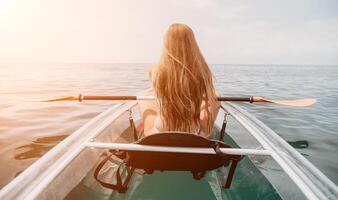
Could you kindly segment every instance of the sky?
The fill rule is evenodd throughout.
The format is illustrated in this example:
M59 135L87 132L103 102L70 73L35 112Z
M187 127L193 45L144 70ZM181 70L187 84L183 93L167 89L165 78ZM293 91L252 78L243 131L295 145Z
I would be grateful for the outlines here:
M69 62L130 63L134 62L149 63L156 62L161 54L163 37L169 25L173 23L184 23L190 26L194 32L202 52L208 63L229 64L293 64L338 65L338 0L332 0L200 0L96 0L0 0L0 62L41 62L62 63Z

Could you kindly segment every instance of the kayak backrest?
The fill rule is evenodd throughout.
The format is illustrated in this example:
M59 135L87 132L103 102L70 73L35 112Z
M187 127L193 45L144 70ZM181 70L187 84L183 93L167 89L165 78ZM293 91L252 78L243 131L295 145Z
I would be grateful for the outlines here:
M157 170L162 171L191 171L193 174L195 179L200 179L205 172L211 170L224 166L228 166L231 161L236 162L243 157L239 155L230 155L222 153L218 148L231 148L230 146L220 141L210 140L201 136L189 133L181 132L164 132L147 136L135 142L136 144L175 147L186 147L213 148L216 152L216 154L206 154L188 153L166 152L144 151L125 151L126 155L125 162L127 166L144 170L149 174Z
M110 150L111 154L99 163L94 173L95 179L104 187L123 193L127 191L129 181L135 169L143 169L146 173L150 174L157 170L162 171L191 171L195 179L201 179L204 175L206 171L212 170L224 166L229 166L231 161L231 164L224 187L229 189L238 161L243 157L240 155L229 155L221 152L220 148L231 148L230 146L220 141L212 140L191 133L181 132L163 132L144 137L135 142L136 144L156 146L202 148L212 148L215 152L214 154L192 153L168 152L146 151L140 151L126 150L120 151ZM122 176L120 172L121 164L116 173L116 184L107 183L99 179L98 176L102 168L112 155L115 155L124 161L128 173L126 179L122 182Z
M182 147L209 147L213 144L214 144L215 140L210 140L204 137L195 134L184 132L162 132L160 133L154 134L144 137L134 143L146 145L150 145L169 146ZM231 148L230 146L222 142L222 147L227 148Z

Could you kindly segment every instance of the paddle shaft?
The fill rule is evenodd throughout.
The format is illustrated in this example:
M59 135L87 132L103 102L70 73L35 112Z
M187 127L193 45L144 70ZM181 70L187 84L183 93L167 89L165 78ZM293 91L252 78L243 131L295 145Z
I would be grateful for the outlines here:
M152 100L156 98L153 96L85 96L79 95L78 99L79 101L86 100ZM254 102L254 98L252 97L217 97L217 100L220 101L231 101L250 102L250 103Z
M217 101L221 101L242 102L249 102L251 103L256 102L271 103L288 106L298 107L302 107L309 106L315 103L317 99L309 99L287 100L273 100L261 97L254 96L251 96L247 97L217 97ZM80 102L84 100L153 100L156 98L153 96L84 96L80 94L78 97L71 96L55 99L47 100L43 102L47 102L66 101L80 101Z

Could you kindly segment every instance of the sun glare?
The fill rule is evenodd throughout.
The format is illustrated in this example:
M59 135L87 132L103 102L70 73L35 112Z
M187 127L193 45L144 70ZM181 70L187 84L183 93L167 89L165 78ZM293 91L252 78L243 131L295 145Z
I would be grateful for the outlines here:
M0 0L0 14L1 18L2 16L10 11L10 7L11 8L15 5L16 1L10 0Z

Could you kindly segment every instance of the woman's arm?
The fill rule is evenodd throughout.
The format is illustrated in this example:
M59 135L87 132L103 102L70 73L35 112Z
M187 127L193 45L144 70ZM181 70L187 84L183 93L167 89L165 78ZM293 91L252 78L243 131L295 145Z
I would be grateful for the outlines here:
M215 120L217 116L221 103L218 101L215 102L211 105L209 105L207 106L205 101L202 101L200 118L201 134L201 136L208 138L209 138L212 133L211 130L209 133L208 126L208 118L211 117L212 117L212 122L214 123ZM207 111L209 111L208 110L212 113L210 117ZM216 95L219 96L219 94L216 90Z
M144 134L145 136L150 135L154 133L153 126L154 128L154 121L158 113L159 109L156 100L138 100L140 115L141 118L143 123L144 130ZM147 92L142 95L148 96L152 96L153 94L153 92Z

